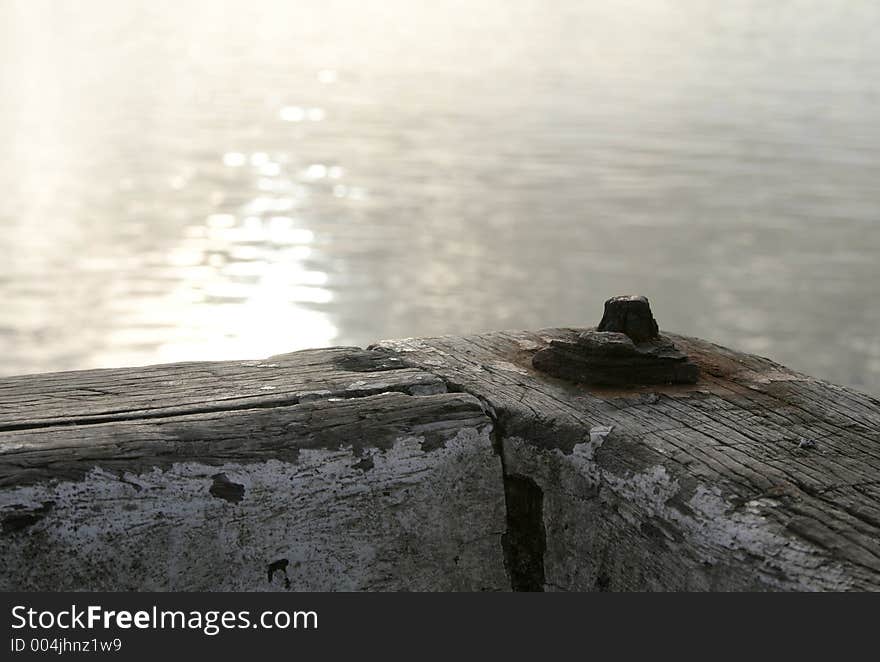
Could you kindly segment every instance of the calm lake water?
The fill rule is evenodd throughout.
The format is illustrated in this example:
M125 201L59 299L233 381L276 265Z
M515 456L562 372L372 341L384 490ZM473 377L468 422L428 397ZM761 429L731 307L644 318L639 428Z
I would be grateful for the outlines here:
M638 292L650 297L661 327L767 356L825 378L880 394L880 2L657 0L620 2L560 0L183 2L0 0L0 373L7 374L196 359L254 358L311 346L366 343L388 337L597 323L607 296Z

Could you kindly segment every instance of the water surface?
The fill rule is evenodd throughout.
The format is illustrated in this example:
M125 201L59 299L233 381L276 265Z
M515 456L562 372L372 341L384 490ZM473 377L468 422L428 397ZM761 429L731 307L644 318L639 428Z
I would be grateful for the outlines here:
M151 2L0 0L0 373L7 374L195 359L254 358L311 346L366 343L388 337L596 323L609 295L632 292L649 295L661 327L758 353L822 377L880 394L880 47L880 2L653 0L622 2L473 0L455 1Z

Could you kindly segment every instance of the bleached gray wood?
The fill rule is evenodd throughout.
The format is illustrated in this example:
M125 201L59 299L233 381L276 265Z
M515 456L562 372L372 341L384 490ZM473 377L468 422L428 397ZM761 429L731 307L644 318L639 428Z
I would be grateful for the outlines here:
M541 501L542 519L529 523L533 536L545 540L543 553L525 571L525 583L540 581L547 590L875 590L880 584L880 407L878 399L789 370L769 360L736 352L696 339L666 334L701 367L697 384L619 389L588 387L550 378L532 368L531 357L552 340L570 340L579 329L552 329L537 333L515 332L385 342L379 345L400 353L408 364L433 371L453 389L476 395L493 414L507 477L534 484L532 499ZM608 436L589 433L612 425Z
M441 379L421 370L402 367L396 358L349 347L276 356L266 361L189 364L0 379L0 590L501 590L509 587L498 542L505 525L501 464L490 441L491 423L473 396L447 392Z
M289 353L258 361L193 362L118 369L77 371L0 378L0 430L23 429L45 426L89 423L236 409L289 405L312 399L346 398L393 391L418 395L445 391L441 380L427 372L403 367L399 358L352 347L336 347Z
M0 589L298 590L503 590L877 590L880 585L880 404L876 399L704 341L666 334L701 368L698 383L625 389L590 387L553 378L532 368L531 358L553 340L571 340L580 329L552 329L539 332L498 332L469 336L386 341L371 349L335 348L282 355L264 361L193 363L0 379Z

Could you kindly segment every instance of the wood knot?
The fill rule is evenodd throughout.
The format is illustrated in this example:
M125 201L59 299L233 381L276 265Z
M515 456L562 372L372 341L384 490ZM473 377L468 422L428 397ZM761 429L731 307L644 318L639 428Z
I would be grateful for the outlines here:
M615 386L688 383L696 383L700 369L667 338L660 334L658 325L652 314L648 300L642 296L617 296L606 301L603 317L597 329L580 332L574 340L553 340L548 347L536 353L532 362L535 368L552 376L580 383Z

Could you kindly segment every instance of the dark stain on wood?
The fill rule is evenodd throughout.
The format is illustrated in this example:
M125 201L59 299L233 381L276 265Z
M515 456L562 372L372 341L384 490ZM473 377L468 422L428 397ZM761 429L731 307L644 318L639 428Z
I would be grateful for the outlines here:
M1 526L3 534L10 534L22 531L32 526L41 520L52 510L54 503L49 501L43 503L38 507L30 507L23 505L16 506L9 512L3 516Z
M231 481L225 473L220 473L213 476L213 481L209 489L209 493L213 496L233 503L238 503L244 498L245 492L245 486Z
M539 486L530 478L518 475L506 475L504 479L505 495L507 507L507 530L503 535L501 541L512 590L522 592L538 592L544 590L545 577L544 564L544 553L546 549L546 537L543 519L543 493Z
M288 559L282 558L269 564L267 568L267 580L270 585L273 581L274 576L276 572L281 573L284 586L288 591L291 587L291 583L287 573L287 569L289 565Z

